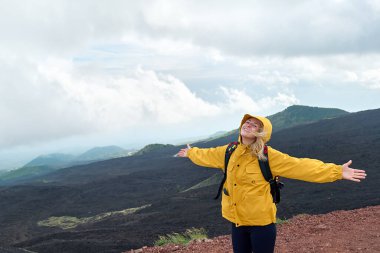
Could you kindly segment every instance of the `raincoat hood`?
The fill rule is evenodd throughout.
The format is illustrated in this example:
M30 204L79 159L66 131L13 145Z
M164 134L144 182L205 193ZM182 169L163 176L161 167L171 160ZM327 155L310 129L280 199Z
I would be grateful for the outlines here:
M264 138L263 136L264 143L267 143L270 139L272 132L272 125L269 119L259 116L254 116L246 113L242 119L239 129L239 142L241 142L241 136L240 134L242 125L246 122L245 121L249 119L250 118L254 118L260 121L263 125L263 131L265 134Z

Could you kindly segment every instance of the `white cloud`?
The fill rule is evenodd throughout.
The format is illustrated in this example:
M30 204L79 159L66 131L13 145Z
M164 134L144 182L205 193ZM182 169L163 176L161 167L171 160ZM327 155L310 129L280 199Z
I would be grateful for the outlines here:
M380 25L378 1L296 1L291 3L284 1L132 1L112 0L105 3L99 0L69 1L60 0L54 1L41 0L20 2L10 1L0 1L0 90L2 97L0 104L0 148L100 132L127 128L149 123L148 118L161 126L213 117L222 118L225 114L256 113L269 112L269 108L277 108L305 101L308 86L322 86L320 90L335 87L335 91L342 89L350 83L352 88L379 90L380 46ZM196 92L204 90L212 94L221 87L222 96L210 98ZM252 96L252 85L263 86L262 94ZM332 95L328 101L337 101L341 97ZM302 85L304 96L296 89ZM135 71L138 65L144 66Z
M69 61L55 58L50 58L43 62L30 64L29 71L24 71L18 67L13 70L24 74L17 79L3 81L8 86L0 85L2 94L6 99L0 100L1 116L1 137L0 148L41 142L78 135L87 135L95 133L103 133L126 130L138 127L146 127L152 124L156 127L162 127L199 120L203 118L214 118L229 114L242 114L248 111L257 112L281 104L291 104L297 102L294 96L278 95L273 98L266 97L256 102L243 91L222 87L224 96L216 102L212 103L202 99L193 92L180 80L172 75L162 74L138 68L133 76L121 76L99 75L80 71L78 66ZM4 75L10 70L3 68Z
M370 88L375 89L380 89L380 68L376 69L371 69L367 70L362 73L362 77L360 81L365 85L366 85Z
M242 91L235 89L231 88L221 87L222 90L227 100L226 101L226 111L238 112L243 113L247 111L249 111L255 113L259 112L262 109L260 104L255 102L252 98Z
M297 104L301 101L298 100L294 94L291 94L277 93L276 98L275 96L272 100L279 104L287 107L291 105Z
M377 89L379 86L380 60L380 54L363 55L350 54L334 55L320 57L316 56L312 57L293 57L289 58L277 57L251 57L237 64L252 71L243 80L256 87L263 87L270 91L279 90L283 93L293 93L297 86L317 86L329 88L348 89L347 84L357 89Z
M141 38L169 45L166 50L172 50L171 46L172 42L181 43L203 48L217 50L223 54L246 56L261 55L323 55L330 54L379 52L380 34L379 4L375 1L332 1L322 3L316 0L304 2L268 1L186 1L182 0L172 1L129 1L113 0L106 3L99 0L73 2L40 0L31 2L26 0L21 4L10 1L2 1L0 11L0 45L16 49L24 53L32 50L33 54L40 53L45 54L47 49L51 53L61 55L73 53L93 43L121 42L126 37L136 34Z
M169 124L175 122L183 122L195 117L201 117L214 114L219 112L217 107L202 100L189 90L183 82L170 75L157 74L153 71L147 71L140 68L137 69L134 77L87 76L76 73L70 68L73 66L68 63L63 64L49 61L45 64L40 66L41 73L51 82L56 82L64 90L67 97L79 104L84 108L84 114L94 123L102 128L112 125L114 129L133 126L148 119L161 124Z
M62 90L53 85L48 85L42 76L38 74L38 70L33 63L24 60L13 64L7 64L1 61L0 64L0 93L2 97L0 101L0 119L2 123L0 126L0 148L38 141L41 142L48 140L53 136L56 138L66 137L68 132L71 135L80 134L84 132L86 128L86 121L82 119L82 124L70 124L71 120L80 119L82 116L78 110L77 105L62 95Z
M233 1L204 1L200 2L178 1L153 1L155 8L143 8L143 14L145 25L143 32L153 37L162 36L190 41L205 48L216 48L229 54L245 56L251 55L318 55L350 53L370 53L379 50L380 33L378 28L380 24L378 17L379 12L373 5L373 1L339 1L322 3L318 1L296 2L292 3L273 1Z
M364 87L371 89L376 89L380 90L380 68L376 68L378 69L369 69L361 71L347 71L346 74L346 80L347 82L358 83L360 84Z
M257 113L261 114L262 112L279 105L288 106L299 103L299 101L294 94L277 93L275 96L269 96L263 97L255 101L249 96L245 92L235 89L231 88L221 87L221 88L225 95L227 99L226 105L220 105L221 109L224 106L228 112L233 112L241 114L248 112L253 113Z

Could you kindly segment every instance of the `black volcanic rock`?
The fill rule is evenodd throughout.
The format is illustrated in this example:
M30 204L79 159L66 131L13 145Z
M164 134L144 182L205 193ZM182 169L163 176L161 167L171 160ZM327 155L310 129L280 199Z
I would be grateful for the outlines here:
M26 250L18 248L10 247L4 247L0 246L0 252L3 253L33 253L33 252Z

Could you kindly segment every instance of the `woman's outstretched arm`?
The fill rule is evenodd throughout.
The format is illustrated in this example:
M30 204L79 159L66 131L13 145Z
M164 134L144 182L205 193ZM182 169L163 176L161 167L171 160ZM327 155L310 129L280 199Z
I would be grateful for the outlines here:
M226 149L228 145L215 147L216 148L202 148L192 147L188 144L187 143L187 147L180 150L177 154L178 157L187 157L194 163L200 166L214 168L218 168L223 169L224 167L224 158Z
M276 150L270 147L268 150L269 154L269 163L273 174L289 178L312 182L321 183L332 182L341 179L350 180L356 182L360 182L360 180L365 179L366 175L365 171L351 168L350 167L352 160L342 165L338 165L331 163L325 163L317 159L303 158L296 158Z

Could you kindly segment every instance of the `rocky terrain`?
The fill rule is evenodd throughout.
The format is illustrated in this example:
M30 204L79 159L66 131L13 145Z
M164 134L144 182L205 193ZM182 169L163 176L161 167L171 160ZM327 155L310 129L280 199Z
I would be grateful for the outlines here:
M361 252L369 252L371 253L380 252L380 205L353 210L335 211L327 214L319 215L310 215L302 214L296 216L284 223L277 226L277 239L275 252L280 253L284 253L311 252L320 253ZM187 253L203 252L216 253L227 253L232 252L231 241L230 236L220 236L212 239L207 239L199 241L194 241L186 246L174 245L172 244L161 247L145 247L138 249L125 252L126 253L162 253L166 252Z

